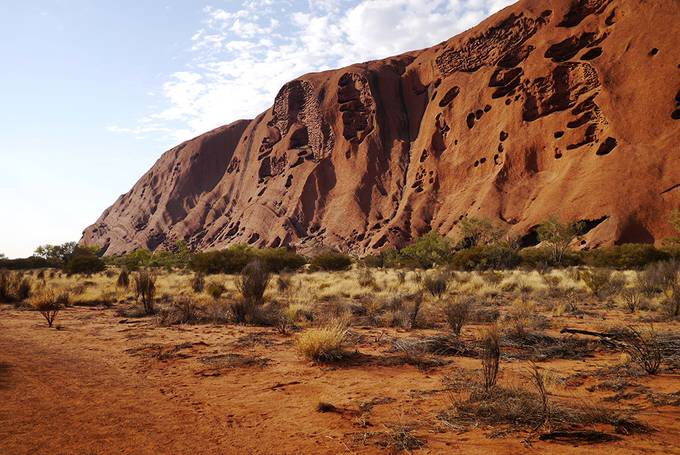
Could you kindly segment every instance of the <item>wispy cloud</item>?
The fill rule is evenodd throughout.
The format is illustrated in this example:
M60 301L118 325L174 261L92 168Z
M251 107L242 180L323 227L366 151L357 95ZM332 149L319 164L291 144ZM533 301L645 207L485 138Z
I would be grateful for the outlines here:
M147 114L140 124L133 127L109 127L111 131L135 134L160 134L169 140L180 141L240 118L251 118L269 107L281 86L286 82L308 72L319 71L426 47L442 41L476 24L489 15L515 0L309 0L305 2L281 0L247 0L237 8L205 7L203 24L186 45L191 48L192 60L188 66L168 76L160 91L164 100L164 108Z

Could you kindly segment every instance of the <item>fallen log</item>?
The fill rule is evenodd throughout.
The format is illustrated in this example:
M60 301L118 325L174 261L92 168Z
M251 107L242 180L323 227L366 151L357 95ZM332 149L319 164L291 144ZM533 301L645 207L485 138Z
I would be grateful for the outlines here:
M565 333L592 336L603 338L616 338L616 335L611 333L598 332L580 329L570 328L563 328L560 332L561 334Z

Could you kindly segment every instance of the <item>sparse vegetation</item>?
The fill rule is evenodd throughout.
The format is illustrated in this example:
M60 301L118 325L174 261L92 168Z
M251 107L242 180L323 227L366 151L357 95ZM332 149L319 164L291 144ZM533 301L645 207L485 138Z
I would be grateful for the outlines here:
M452 332L456 335L460 335L462 328L468 320L470 315L470 312L474 302L474 298L470 297L458 297L446 304L444 310L447 322Z
M317 361L328 361L337 360L341 358L343 354L342 348L347 336L347 329L343 324L335 322L324 327L308 329L297 337L296 344L297 350L302 356L310 360Z
M654 375L658 372L662 361L662 350L658 341L657 334L651 325L648 330L644 331L630 326L625 334L626 344L626 350L633 360L649 374Z
M338 271L347 270L352 266L352 261L350 257L337 251L324 251L311 258L310 263L312 270L333 271Z
M482 343L483 347L482 362L482 371L484 391L489 396L496 385L500 366L500 336L496 325L486 329L483 335Z
M575 237L583 231L584 227L582 223L562 223L556 217L552 217L539 226L537 230L539 240L545 244L551 253L550 259L552 264L557 266L562 265L565 255L569 249L570 244Z
M37 311L45 318L49 328L52 328L55 320L59 312L63 307L63 306L54 290L47 288L42 288L31 297L29 302L33 307Z
M145 314L150 315L155 313L154 298L156 291L156 278L152 273L147 270L140 270L136 275L134 279L135 294L138 301L141 301Z

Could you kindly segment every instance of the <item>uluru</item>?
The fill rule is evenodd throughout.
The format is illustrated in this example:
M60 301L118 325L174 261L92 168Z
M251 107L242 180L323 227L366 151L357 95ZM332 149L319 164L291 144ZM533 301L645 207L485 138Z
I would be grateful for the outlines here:
M587 223L590 231L580 240L584 249L630 242L658 243L673 232L667 214L680 203L680 52L676 38L680 3L674 0L521 0L465 32L429 48L335 70L304 75L283 85L270 108L252 120L237 120L172 148L127 192L86 229L80 242L100 246L108 256L145 249L169 248L181 239L195 250L221 249L237 243L261 247L293 247L303 252L323 245L356 255L370 254L388 246L402 247L430 230L455 238L458 224L466 215L497 221L510 234L531 245L535 227L552 215Z

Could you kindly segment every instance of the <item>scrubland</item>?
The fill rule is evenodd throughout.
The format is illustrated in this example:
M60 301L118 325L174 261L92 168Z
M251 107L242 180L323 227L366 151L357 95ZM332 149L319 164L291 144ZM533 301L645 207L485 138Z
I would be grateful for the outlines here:
M538 271L522 270L467 272L439 268L425 271L354 267L348 271L269 274L255 263L236 275L204 275L178 270L123 272L116 266L92 275L69 275L57 270L1 273L0 294L7 303L0 305L0 393L4 402L0 418L0 447L3 453L380 453L568 453L604 450L616 453L677 452L680 446L680 357L678 269L673 261L648 267L646 271L619 271L578 267Z

